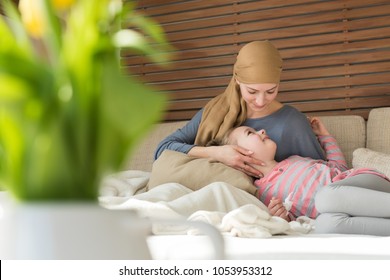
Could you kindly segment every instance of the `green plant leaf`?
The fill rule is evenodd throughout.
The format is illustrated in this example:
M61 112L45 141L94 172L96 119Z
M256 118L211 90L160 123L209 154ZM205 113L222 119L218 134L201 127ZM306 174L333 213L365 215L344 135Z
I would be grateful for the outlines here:
M23 169L21 167L23 164L23 157L25 141L20 122L18 122L18 116L3 110L0 113L0 136L0 144L2 148L1 163L1 169L0 173L4 184L14 192L17 196L24 191L20 187L24 185L22 182Z
M12 48L13 52L20 51L28 55L34 54L34 49L33 51L31 40L28 36L26 31L21 21L20 15L13 3L8 0L4 0L2 5L6 14L8 17L8 23L5 22L1 16L0 19L0 39L1 41L0 48Z
M102 112L110 127L115 131L122 132L122 140L128 143L128 147L132 146L136 143L148 132L152 125L159 121L166 108L166 95L150 87L144 85L131 77L125 77L116 69L112 63L108 63L103 75L104 79L104 90L102 102ZM122 158L127 155L128 149L120 152Z
M134 43L128 35L133 31L121 31L114 35L120 28L119 21L121 17L130 18L135 16L134 7L126 4L127 9L110 11L111 0L77 0L67 13L58 14L53 8L50 0L42 0L31 2L43 4L47 34L39 42L30 40L22 23L17 9L6 0L9 6L5 12L11 16L12 20L0 18L0 184L6 186L14 195L23 200L97 200L100 181L105 174L117 171L129 153L154 124L160 120L166 106L166 94L144 84L135 77L122 75L119 65L118 48L128 48L146 55L156 62L165 64L169 59L169 45L162 30L150 19L134 18L133 25L140 29L138 40Z

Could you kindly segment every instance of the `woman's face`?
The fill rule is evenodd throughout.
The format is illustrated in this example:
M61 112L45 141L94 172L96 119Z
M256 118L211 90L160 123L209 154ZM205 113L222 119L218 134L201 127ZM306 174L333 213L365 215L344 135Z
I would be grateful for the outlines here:
M258 113L266 112L269 106L276 97L278 93L278 84L268 84L270 83L262 84L245 84L237 81L238 85L239 85L242 97L245 100L247 104L248 111L255 114Z
M234 129L228 137L229 143L234 144L254 152L254 157L261 160L272 160L274 159L277 147L276 143L272 140L269 137L264 129L257 131L250 127L245 126L241 126Z

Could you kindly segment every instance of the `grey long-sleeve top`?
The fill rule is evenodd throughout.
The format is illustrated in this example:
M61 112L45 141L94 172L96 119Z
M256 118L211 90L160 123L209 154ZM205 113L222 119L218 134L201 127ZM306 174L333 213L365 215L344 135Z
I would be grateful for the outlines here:
M276 161L281 161L292 155L298 155L304 157L310 157L314 159L325 159L324 153L320 145L307 120L306 116L293 107L285 105L282 108L270 115L260 118L247 119L242 125L251 127L256 130L265 129L268 135L276 142L278 147L275 157ZM198 130L202 115L204 109L201 109L185 126L179 129L161 141L158 146L155 152L155 160L159 157L162 152L166 149L187 153L194 145L195 138Z

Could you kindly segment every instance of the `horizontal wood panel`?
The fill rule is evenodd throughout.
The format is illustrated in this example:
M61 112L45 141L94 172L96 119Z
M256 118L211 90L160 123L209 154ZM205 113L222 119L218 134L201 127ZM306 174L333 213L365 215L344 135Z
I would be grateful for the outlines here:
M223 92L231 78L236 55L240 48L250 41L267 39L272 41L279 50L284 60L282 78L278 100L310 114L330 115L357 114L366 116L370 108L390 105L390 1L370 0L347 0L333 1L299 0L238 1L226 0L208 1L144 0L138 2L140 11L151 16L160 23L166 32L169 40L175 48L173 59L169 67L162 68L151 63L147 57L137 55L125 50L121 51L123 70L166 93L170 98L169 109L166 113L165 120L184 120L190 118L212 98Z
M317 56L337 55L341 53L362 52L367 51L388 50L390 46L390 37L387 37L379 39L374 39L366 41L344 42L338 42L337 44L333 44L314 46L310 46L308 47L304 45L300 47L289 47L284 40L272 40L273 44L280 50L281 55L286 62L288 59L307 58ZM187 61L191 59L213 58L217 59L221 56L231 55L234 59L241 45L251 41L251 40L247 41L243 41L243 43L239 45L226 45L188 51L184 50L177 54L173 62L179 61ZM144 57L135 57L127 58L124 50L122 64L129 65L130 61L133 65L146 64L150 62Z
M350 98L356 97L375 96L382 96L390 94L390 88L386 85L375 85L377 86L372 86L364 87L366 86L355 87L335 88L314 90L292 91L281 91L277 99L282 102L307 101L319 99L327 100L325 99Z
M292 92L285 92L281 91L279 94L278 100L289 103L300 102L316 102L327 101L335 99L339 100L344 98L347 99L355 99L353 98L364 99L367 95L365 94L370 94L370 98L374 97L382 100L386 103L390 102L390 89L384 90L377 89L371 90L355 88L350 88L346 89L349 93L347 96L342 94L343 90L342 88L333 88L325 89L321 88L320 90L310 90L300 91L295 94ZM208 99L194 99L192 100L186 100L174 101L170 103L170 109L175 110L186 110L192 108L199 109L207 103Z
M300 110L309 116L334 116L353 115L357 115L361 116L366 119L368 118L368 115L371 109L379 107L385 107L377 104L371 107L359 108L347 108L335 109L327 111L320 110L318 111L304 111L305 108L292 104L288 104ZM186 111L172 111L166 112L165 116L163 120L164 121L188 120L192 118L198 110L188 110Z
M369 63L361 63L352 65L345 63L342 65L331 67L318 67L316 68L312 67L309 72L308 69L284 71L282 77L283 81L307 79L312 78L340 76L377 72L390 71L390 61L385 62ZM177 71L166 72L154 74L148 74L143 76L142 79L145 82L155 83L165 81L171 81L175 83L179 74L181 78L186 80L217 77L224 76L232 76L232 65L224 66L225 65L217 67L206 67L193 70L189 69Z
M360 99L343 99L331 101L323 102L299 103L294 103L290 105L292 105L301 111L306 112L315 112L321 115L320 111L321 112L325 111L338 110L348 109L371 108L387 106L385 107L390 106L390 99L380 98L364 98Z
M317 115L325 115L329 114L329 111L357 110L364 108L368 110L372 108L381 107L390 107L390 97L386 98L382 97L373 98L347 99L343 98L332 100L312 102L286 102L284 103L297 108L301 111L307 113L314 113ZM179 110L172 106L171 110L166 114L166 119L176 120L183 119L189 119L208 102L198 100L193 106L187 106L183 103ZM187 116L184 118L182 117Z
M341 10L355 8L364 8L380 4L389 4L387 0L377 1L363 1L359 0L339 1L286 1L274 1L270 0L259 2L261 1L199 1L189 2L183 1L174 5L160 6L154 9L148 8L143 11L152 16L164 26L169 23L180 21L187 22L208 17L219 17L227 14L251 12L259 10L264 10L262 15L253 20L273 18L277 16L285 17L294 14L302 14L315 13L332 10ZM254 19L246 17L250 20Z
M353 83L361 84L362 82L375 84L382 81L386 83L389 82L390 77L389 73L380 74L378 75L370 73L367 77L363 76L356 77L348 77L344 76L340 77L330 77L326 79L308 80L303 80L303 79L291 81L284 81L283 79L281 83L284 89L289 90L293 89L310 88L331 87L333 82L335 86L346 86L353 85ZM165 91L177 90L190 89L195 89L200 88L226 86L230 82L231 76L218 77L212 78L207 78L177 81L172 82L168 83L159 83L158 86L161 89ZM147 83L153 85L153 83Z
M323 96L324 99L329 98L355 97L359 96L362 97L372 95L385 95L390 93L390 89L388 85L380 86L382 85L370 85L367 87L362 86L353 88L347 87L341 88L335 88L320 90L317 89L314 93L312 89L288 91L282 88L278 96L278 100L282 102L287 102L308 100L312 100L316 96ZM170 99L180 101L190 100L205 99L209 99L223 92L225 88L224 87L220 87L211 89L210 88L194 90L173 92L169 94Z
M390 50L376 50L368 52L339 53L332 55L326 55L313 57L288 59L284 61L283 66L284 71L295 69L303 69L321 67L333 65L356 64L361 63L382 61L387 58L390 61ZM214 68L219 67L224 67L229 66L232 71L235 59L235 55L230 55L230 56L214 58L210 58L191 60L192 59L186 60L178 61L168 68L162 73L172 73L184 70L193 69L200 69L214 66ZM138 75L142 74L147 75L151 73L158 73L162 71L161 67L151 64L141 65L126 66L129 73Z
M171 40L183 40L191 38L193 32L200 31L193 35L195 38L197 33L204 32L205 35L210 34L218 34L220 35L229 33L233 30L238 33L245 32L255 29L258 30L264 30L280 28L285 28L290 26L294 26L316 24L347 20L355 20L361 18L384 16L389 15L390 11L390 3L379 7L365 7L359 10L346 10L336 9L332 6L328 5L314 13L310 14L300 11L301 9L290 11L290 15L285 15L282 17L274 18L276 13L272 12L268 17L261 11L256 11L249 13L243 13L223 16L219 15L218 19L203 17L198 20L193 20L186 22L181 21L163 26ZM261 18L261 24L257 21ZM234 16L234 22L231 20Z

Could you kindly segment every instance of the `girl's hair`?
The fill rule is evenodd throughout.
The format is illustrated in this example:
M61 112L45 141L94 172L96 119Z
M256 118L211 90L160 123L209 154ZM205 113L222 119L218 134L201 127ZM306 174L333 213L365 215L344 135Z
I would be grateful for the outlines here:
M206 145L207 147L210 146L220 146L232 144L234 144L229 141L229 137L232 132L236 127L231 127L233 128L228 129L226 133L224 134L222 138L216 138L209 141Z

